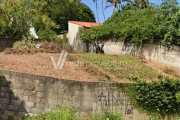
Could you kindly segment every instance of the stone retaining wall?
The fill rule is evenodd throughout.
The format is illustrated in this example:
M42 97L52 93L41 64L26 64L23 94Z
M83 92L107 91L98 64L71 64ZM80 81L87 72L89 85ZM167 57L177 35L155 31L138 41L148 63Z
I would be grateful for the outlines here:
M1 53L4 49L13 47L13 43L15 43L18 39L2 38L0 38L0 51Z
M136 46L136 44L132 43L126 43L126 44L123 42L109 42L111 41L105 43L104 50L105 54L116 55L129 55L131 56L140 58L148 61L153 62L158 66L163 67L166 69L176 72L180 75L178 71L180 70L180 47L174 45L170 47L163 46L160 44L145 44L141 47Z
M144 115L139 113L131 104L131 102L122 90L118 83L91 82L87 82L67 80L60 79L49 77L29 74L3 70L0 70L0 113L1 119L5 119L10 114L16 118L14 119L18 119L25 114L37 114L46 111L54 109L58 106L72 106L76 112L77 116L83 117L94 114L102 114L102 108L106 107L113 111L118 110L123 116L126 120L148 120L148 117Z

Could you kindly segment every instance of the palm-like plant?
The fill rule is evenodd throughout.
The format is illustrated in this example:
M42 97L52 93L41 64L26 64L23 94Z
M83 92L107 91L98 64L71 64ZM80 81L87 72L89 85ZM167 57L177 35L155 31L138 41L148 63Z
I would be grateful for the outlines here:
M106 0L107 3L111 3L111 5L105 7L107 8L111 6L113 6L113 11L114 13L115 9L119 9L120 10L122 8L123 4L121 3L126 2L130 3L132 1L130 0Z
M99 23L100 23L99 18L98 11L98 7L97 0L93 0L94 4L95 2L96 8L96 14L98 22Z
M140 10L141 9L147 8L148 7L150 3L149 4L149 0L134 0L133 5L135 8L136 9Z

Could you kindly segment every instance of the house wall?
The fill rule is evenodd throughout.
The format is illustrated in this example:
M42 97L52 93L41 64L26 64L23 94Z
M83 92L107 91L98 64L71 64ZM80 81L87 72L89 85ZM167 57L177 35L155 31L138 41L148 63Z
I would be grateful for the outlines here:
M15 120L19 120L22 115L27 114L37 114L46 111L55 109L58 106L72 106L78 116L82 118L91 115L98 114L102 114L102 109L105 107L109 108L109 110L113 111L118 110L118 112L122 114L125 120L149 120L149 117L137 111L131 104L131 102L128 97L121 88L120 84L116 83L94 82L78 81L58 79L56 78L44 76L29 74L16 72L4 70L0 70L0 119L6 120L9 114L10 115L14 116Z
M76 24L70 23L69 21L68 26L68 31L69 29L68 34L68 42L71 47L75 50L79 50L86 51L87 47L86 48L86 44L81 41L80 40L78 33L79 29L81 26Z
M145 44L141 47L137 47L135 44L131 43L126 44L126 45L122 42L106 42L105 47L104 45L104 50L105 54L116 55L128 55L141 58L150 62L153 62L157 64L155 65L162 67L166 69L170 69L175 71L173 72L177 72L177 74L179 74L178 72L180 69L180 47L176 46L170 46L172 47L168 49L168 48L159 44Z
M82 26L75 24L74 24L70 22L68 24L68 31L69 29L68 33L67 37L68 35L68 44L75 50L80 50L84 52L92 52L93 50L93 46L90 44L85 43L80 40L80 36L78 34L79 28L83 27Z

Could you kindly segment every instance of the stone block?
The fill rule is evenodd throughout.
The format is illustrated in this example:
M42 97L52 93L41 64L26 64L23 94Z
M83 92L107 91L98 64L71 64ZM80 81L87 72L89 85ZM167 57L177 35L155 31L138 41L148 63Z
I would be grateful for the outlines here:
M57 107L57 105L52 104L48 104L48 108L51 109L56 109Z
M0 103L0 109L6 109L6 104Z
M31 110L32 113L36 113L37 114L43 112L43 109L33 108Z
M14 99L14 100L18 98L13 94L9 93L6 93L5 96L5 98L10 99Z
M56 99L54 100L58 99L58 94L49 94L48 98L52 99Z
M35 89L35 91L39 92L43 92L45 89L45 87L40 86L36 86Z
M38 97L43 97L44 95L44 93L42 92L37 92L36 95Z
M3 120L1 117L4 115L5 109L1 109L0 112L0 120Z
M29 99L29 97L27 96L22 95L18 95L19 100L26 101L30 100Z
M26 108L23 106L22 105L19 109L19 112L30 113L31 112L31 108L26 107Z
M24 90L20 89L14 89L12 90L14 94L21 95L24 93Z
M35 108L41 109L45 108L45 104L40 103L36 103Z
M24 105L25 103L25 107L29 107L30 108L34 107L35 103L33 102L26 102L25 100Z
M0 92L0 97L5 97L5 92Z
M15 89L20 89L25 85L18 83L14 82L16 83L11 83L11 87Z
M42 104L46 104L47 103L47 99L41 98L40 103Z
M31 102L39 103L40 102L40 98L35 96L30 96L29 99L30 103Z
M28 85L24 85L23 89L26 90L32 91L36 88L32 85L26 84Z
M4 98L0 98L0 103L2 103L9 104L10 100L11 99Z
M87 96L92 96L92 92L84 92L84 95Z
M44 87L46 85L42 83L38 84L42 87Z
M11 76L8 74L4 74L4 76L6 80L6 81L10 81L11 80Z
M25 83L25 78L23 78L19 76L20 77L16 78L16 83L25 84L26 82Z
M7 114L8 115L14 116L14 111L6 110L5 109L4 114L7 118ZM8 119L3 119L6 120Z
M8 110L17 111L18 111L18 106L12 105L8 105L7 108Z
M1 87L1 92L8 92L8 93L12 92L11 88L9 87Z
M88 110L86 109L91 109L92 106L91 106L89 101L84 101L81 103L82 107L81 105L82 108Z
M35 83L39 85L40 81L41 80L34 80Z
M36 91L31 91L25 90L24 95L27 96L31 96L36 94Z
M76 96L80 96L82 93L82 91L74 91L74 95Z
M80 107L81 105L81 101L76 101L73 103L73 107Z
M11 100L10 104L13 105L14 105L18 106L22 104L22 101L16 100Z
M7 82L6 80L1 82L1 86L5 87L9 87L10 86L10 82Z

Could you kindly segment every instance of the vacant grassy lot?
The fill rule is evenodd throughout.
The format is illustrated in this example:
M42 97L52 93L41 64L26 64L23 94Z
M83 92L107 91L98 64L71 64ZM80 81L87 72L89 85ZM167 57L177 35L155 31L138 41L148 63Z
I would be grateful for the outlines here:
M107 71L111 74L116 75L114 76L118 79L126 79L133 80L133 81L138 79L151 80L156 80L162 75L159 75L157 71L148 66L147 66L145 62L136 58L127 56L115 56L100 54L92 54L89 53L85 54L78 54L79 57L84 59L84 60L88 61L86 65L86 67L92 66L98 66L102 68L106 71Z
M85 81L97 81L120 82L127 83L131 82L139 80L137 79L142 79L148 81L157 80L163 77L162 72L157 69L154 66L150 67L150 65L144 61L133 57L127 56L114 56L102 54L82 53L69 53L62 69L55 69L50 58L52 55L55 59L56 64L58 60L60 55L59 53L47 53L25 54L21 54L23 55L15 54L5 54L1 52L0 55L0 69L10 70L27 73L34 74L49 76L50 76L62 79L80 80ZM77 65L78 61L85 63L82 65ZM71 64L72 62L76 64Z

